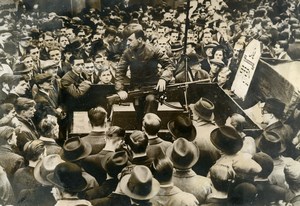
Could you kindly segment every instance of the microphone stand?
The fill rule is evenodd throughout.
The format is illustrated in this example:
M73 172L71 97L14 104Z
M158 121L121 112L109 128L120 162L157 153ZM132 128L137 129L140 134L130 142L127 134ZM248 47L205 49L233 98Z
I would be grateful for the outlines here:
M184 42L184 46L183 53L185 65L185 82L188 82L188 78L189 78L188 74L189 70L188 65L188 58L186 53L187 47L187 38L189 26L189 16L190 4L190 0L187 0L186 9L186 16L185 25ZM190 118L190 114L188 104L187 94L188 84L185 84L184 95L185 105L185 109L189 116Z

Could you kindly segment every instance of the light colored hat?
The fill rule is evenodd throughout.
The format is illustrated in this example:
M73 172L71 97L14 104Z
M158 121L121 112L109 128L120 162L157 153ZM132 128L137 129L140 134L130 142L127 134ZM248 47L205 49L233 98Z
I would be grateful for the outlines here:
M152 174L149 168L145 166L141 165L136 165L133 169L131 173L132 174L126 175L121 179L119 184L120 184L121 191L126 195L131 198L139 200L148 200L152 198L158 193L160 188L160 184L157 180L153 178Z
M47 175L48 175L53 172L56 166L61 163L64 162L58 154L53 154L45 157L40 161L38 163L34 169L34 176L37 181L44 185L51 185L51 184L47 179Z

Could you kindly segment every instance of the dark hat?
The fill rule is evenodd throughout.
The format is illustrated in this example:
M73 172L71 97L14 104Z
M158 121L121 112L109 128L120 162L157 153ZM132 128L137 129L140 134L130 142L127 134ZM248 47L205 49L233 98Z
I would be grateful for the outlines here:
M35 77L35 83L37 84L41 84L45 82L51 82L52 76L52 74L40 73L42 74L37 74Z
M128 157L127 152L123 151L118 151L113 154L109 153L106 155L104 157L101 162L101 164L104 169L110 176L115 177L122 171L122 169L126 167L128 162Z
M31 68L27 68L24 63L16 63L14 66L13 70L13 74L16 75L22 75L27 73L31 71Z
M123 193L129 197L138 200L148 200L154 197L159 191L160 187L160 183L155 179L153 177L149 168L145 166L141 165L136 165L133 169L131 173L132 174L126 175L120 180L120 188Z
M204 46L205 50L207 48L213 48L219 45L219 43L215 41L213 41L205 45Z
M252 158L255 161L261 166L262 170L258 175L259 176L263 178L267 178L271 173L273 171L274 165L273 159L267 154L263 152L258 152L260 153L255 153Z
M283 113L285 108L285 104L281 101L275 98L268 98L265 102L265 104L263 108L263 110L264 110L275 115L275 116L279 118L283 116Z
M181 169L186 169L190 168L198 161L200 154L198 147L192 142L189 141L184 138L177 138L172 145L167 148L166 154L170 159L173 162L174 168Z
M193 113L196 113L200 118L205 120L208 121L213 121L214 119L214 114L213 112L215 108L213 103L209 100L205 98L199 98L201 99L194 104L191 104L190 107Z
M255 200L258 194L256 187L252 184L251 183L243 182L234 187L233 190L229 191L228 196L228 201L234 205L243 205L247 204L251 205L251 203L255 202Z
M79 40L75 40L75 41L65 46L67 47L64 48L64 52L69 52L73 53L77 51L75 50L78 50L83 47L83 45Z
M48 181L59 188L66 190L68 192L80 192L86 189L87 187L87 182L82 175L82 171L80 167L77 165L73 163L69 162L64 162L59 164L55 167L54 172L48 175L47 176Z
M221 126L221 127L214 129L211 133L210 137L211 141L214 145L215 146L223 152L227 154L234 154L238 152L242 147L243 145L243 141L241 137L235 129L229 126Z
M188 57L188 64L191 66L199 64L200 60L199 56L197 54L193 53L187 55Z
M175 139L182 137L188 140L189 141L193 141L196 137L196 129L189 117L188 117L184 115L179 115L173 120L169 121L167 125L170 132Z
M216 59L213 59L209 60L209 62L214 64L220 67L224 67L225 65L225 63L221 60Z
M257 146L261 151L266 153L271 156L275 155L280 154L286 150L286 146L285 144L278 134L274 132L266 132L266 131L262 133L257 142Z
M174 52L182 50L183 48L182 44L179 42L173 42L175 43L171 44L171 51Z
M86 157L91 153L92 149L91 145L88 142L82 141L80 137L79 136L77 137L73 137L66 140L63 146L63 149L60 154L63 160L73 162L73 161L77 161Z
M38 163L35 167L34 170L34 176L37 181L44 185L50 185L52 184L48 181L47 177L50 173L54 172L55 167L59 164L63 162L64 162L58 154L53 154L45 157L41 160Z

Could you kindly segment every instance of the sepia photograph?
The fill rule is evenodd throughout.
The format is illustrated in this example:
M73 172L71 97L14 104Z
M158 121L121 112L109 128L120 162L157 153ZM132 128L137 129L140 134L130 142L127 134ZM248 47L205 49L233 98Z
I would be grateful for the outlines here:
M0 206L252 206L300 206L300 0L0 0Z

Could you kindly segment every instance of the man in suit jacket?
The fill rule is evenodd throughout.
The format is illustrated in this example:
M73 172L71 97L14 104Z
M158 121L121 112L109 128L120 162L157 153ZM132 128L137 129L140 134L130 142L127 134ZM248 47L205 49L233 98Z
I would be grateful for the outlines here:
M64 113L62 109L59 105L59 95L53 87L52 82L52 76L53 75L44 73L42 74L37 74L35 78L35 81L38 88L37 94L35 95L34 99L37 105L36 106L39 119L41 119L48 114L51 115L55 116L58 118L62 118L64 117Z
M70 64L66 62L63 62L61 58L62 55L61 52L58 47L53 47L49 49L48 54L49 52L49 57L50 59L55 61L58 62L57 68L58 67L57 75L61 78L69 71L72 69Z
M2 126L4 127L0 127L0 164L5 170L9 179L12 180L14 174L17 170L18 169L24 166L24 161L23 157L15 153L12 148L13 146L17 146L17 137L15 133L15 129L9 126Z
M146 150L147 152L147 156L150 158L164 157L167 149L172 143L164 140L157 136L158 133L161 127L161 120L156 114L152 113L149 113L144 116L143 121L143 129L149 141L149 145L148 145Z
M71 98L65 103L68 105L66 105L68 109L70 109L74 106L76 106L76 101L74 104L74 101L84 95L90 87L91 86L91 82L87 80L84 79L82 75L82 70L84 66L84 61L81 57L77 56L70 57L70 61L72 65L72 70L68 72L62 77L61 81L62 91Z
M35 101L27 98L19 97L16 102L15 104L15 108L17 115L18 116L16 116L20 123L20 130L17 134L18 138L17 139L17 144L20 151L23 151L23 147L28 141L35 140L39 138L39 134L32 119L34 116L36 110L35 107L36 104Z
M93 108L88 111L88 115L89 121L92 127L92 131L86 136L82 138L83 141L91 143L92 149L91 155L97 154L98 153L104 148L105 144L105 138L106 134L105 133L107 129L106 127L107 119L107 113L104 108L100 107L95 107L97 108Z

